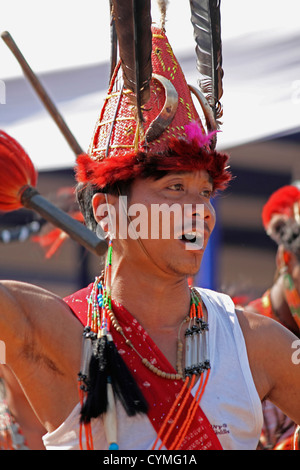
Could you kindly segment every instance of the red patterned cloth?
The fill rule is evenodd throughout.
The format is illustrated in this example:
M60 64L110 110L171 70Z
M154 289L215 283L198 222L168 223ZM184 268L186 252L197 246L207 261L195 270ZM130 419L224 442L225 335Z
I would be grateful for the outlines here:
M157 376L142 364L141 359L126 343L122 336L113 330L112 335L118 350L134 377L149 405L148 417L155 430L159 432L169 410L183 387L183 381L170 380ZM176 372L147 333L134 317L120 304L113 302L113 311L126 336L133 344L142 356L147 358L153 365L167 372L176 374ZM200 407L198 405L197 410L180 448L182 450L222 450L221 445L209 422ZM64 299L81 322L85 327L87 319L87 302L92 285ZM177 424L167 440L166 447L170 447L184 420L192 404L193 398L189 395Z

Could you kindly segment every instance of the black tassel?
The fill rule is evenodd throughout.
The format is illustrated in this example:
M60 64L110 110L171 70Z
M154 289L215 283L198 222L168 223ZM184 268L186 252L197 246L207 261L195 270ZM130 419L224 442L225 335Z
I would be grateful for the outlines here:
M90 359L88 373L87 377L85 378L85 382L87 395L81 410L81 422L88 423L93 418L95 418L106 412L107 406L107 393L106 386L108 378L107 355L107 337L103 335L100 339L92 340L93 344L93 352Z
M81 422L88 423L92 418L96 418L106 412L108 403L107 394L107 382L111 383L115 394L119 399L123 406L129 416L133 416L139 413L147 413L148 407L146 402L140 390L114 344L110 335L105 335L96 340L92 340L94 344L93 353L90 359L89 370L88 374L85 380L87 395L81 410Z
M119 399L127 413L128 416L134 416L139 413L147 413L148 409L147 403L143 395L129 370L121 356L118 352L116 347L113 341L108 341L108 350L110 377L114 392Z

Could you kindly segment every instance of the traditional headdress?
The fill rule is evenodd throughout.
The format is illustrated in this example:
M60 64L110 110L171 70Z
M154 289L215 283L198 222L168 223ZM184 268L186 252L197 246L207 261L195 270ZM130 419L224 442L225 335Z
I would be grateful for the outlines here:
M212 110L201 92L188 85L163 29L151 26L150 1L141 2L141 11L132 13L141 16L138 20L132 18L128 2L113 1L113 17L115 21L120 51L120 61L113 72L108 92L96 126L88 154L79 156L77 160L77 180L82 183L89 183L99 188L105 188L122 181L127 181L142 175L152 169L170 171L193 171L205 168L212 177L215 189L224 189L230 179L230 174L226 165L229 156L214 151L216 136L216 123ZM192 94L196 95L204 109L208 130L206 134L193 102ZM138 25L138 32L134 29Z
M279 245L283 245L286 251L295 253L300 262L300 191L299 186L296 181L294 184L283 186L272 194L263 208L262 213L262 219L264 227L268 235Z
M262 214L262 218L263 224L266 230L267 230L273 216L277 214L278 215L282 215L286 218L290 218L294 219L300 224L299 214L300 198L300 189L295 185L287 185L282 187L276 191L272 194L263 208Z

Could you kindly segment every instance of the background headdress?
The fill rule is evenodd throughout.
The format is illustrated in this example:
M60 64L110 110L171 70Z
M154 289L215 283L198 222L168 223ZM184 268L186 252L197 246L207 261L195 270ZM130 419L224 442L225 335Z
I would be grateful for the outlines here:
M296 185L292 184L282 187L274 192L269 198L262 210L262 220L264 228L270 237L276 240L281 229L284 226L288 223L296 224L300 226L300 190Z
M299 212L300 198L300 190L297 186L293 185L286 185L279 189L274 192L270 197L266 203L263 208L262 214L262 218L263 224L266 230L267 230L274 215L281 215L287 218L291 218L296 220L300 224Z
M262 219L264 227L268 235L279 245L279 244L283 245L286 250L295 254L300 262L300 190L296 184L292 184L284 186L273 193L264 206L262 212Z

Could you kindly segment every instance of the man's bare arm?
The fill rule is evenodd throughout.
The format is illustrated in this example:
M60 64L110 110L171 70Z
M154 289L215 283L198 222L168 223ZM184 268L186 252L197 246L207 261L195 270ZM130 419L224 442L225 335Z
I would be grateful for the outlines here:
M82 326L77 319L73 316L68 307L59 297L40 288L28 284L11 281L1 281L0 286L0 339L5 343L6 351L6 362L14 371L39 417L43 424L51 431L58 426L71 410L77 401L77 375L80 365Z
M247 311L238 313L238 318L244 334L247 348L250 365L255 384L261 399L268 399L276 405L287 415L300 425L300 361L295 360L296 356L295 352L299 339L287 329L277 322L261 315Z

